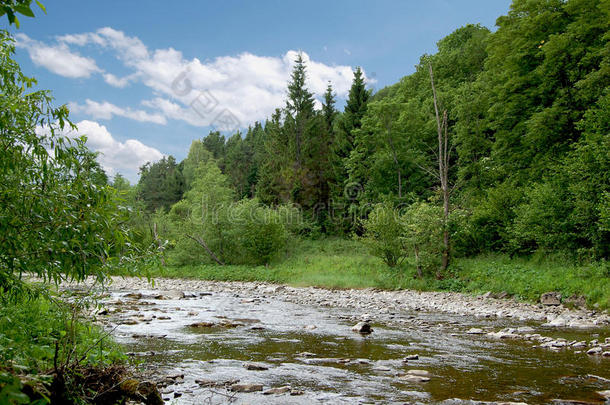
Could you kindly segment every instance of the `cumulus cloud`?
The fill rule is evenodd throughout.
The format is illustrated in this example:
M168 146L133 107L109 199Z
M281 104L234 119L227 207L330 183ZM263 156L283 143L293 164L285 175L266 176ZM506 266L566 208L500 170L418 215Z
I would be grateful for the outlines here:
M30 57L35 64L44 67L52 72L65 77L74 78L84 78L89 77L94 73L101 72L94 59L81 56L77 53L71 51L65 43L49 46L30 38L24 34L20 33L15 36L17 47L26 49Z
M157 113L150 113L143 110L135 110L128 107L124 108L120 107L108 102L98 102L87 99L84 105L73 102L69 104L70 110L76 113L84 113L96 119L104 119L109 120L115 115L135 120L141 122L148 122L165 125L167 121L164 115Z
M275 109L284 105L286 94L286 86L298 54L294 49L278 57L256 55L246 52L237 55L223 56L203 61L197 58L185 58L180 51L172 48L162 49L149 49L138 37L132 37L110 27L105 27L94 32L57 36L58 47L93 45L111 52L131 73L120 77L108 72L100 72L107 83L115 87L122 88L136 81L148 87L155 96L143 104L154 109L167 119L180 120L196 126L215 126L219 128L231 126L220 121L233 121L243 127L257 120L263 120L271 115ZM308 86L318 99L316 106L322 98L328 82L332 83L335 93L340 97L347 97L353 78L352 67L341 65L330 65L315 61L303 52L302 54L307 66ZM99 112L94 118L103 118L114 115L153 122L147 112L136 114L137 110L120 111L101 102L95 107L89 107L81 111ZM162 123L155 113L154 120Z
M68 136L87 135L87 146L91 149L99 153L98 160L101 165L109 176L119 173L123 174L131 181L136 181L139 168L147 162L153 162L162 158L163 154L158 150L134 139L129 139L123 142L116 140L106 127L94 121L84 120L76 124L78 130L67 133Z

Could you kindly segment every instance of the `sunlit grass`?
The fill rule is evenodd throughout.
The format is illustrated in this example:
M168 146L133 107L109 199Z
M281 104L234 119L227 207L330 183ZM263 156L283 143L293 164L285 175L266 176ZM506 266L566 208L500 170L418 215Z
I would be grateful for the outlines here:
M558 258L533 259L523 258L511 258L505 255L494 255L471 258L457 258L452 261L450 274L441 281L431 277L420 279L415 278L415 267L410 260L395 268L388 267L380 259L370 255L362 244L353 240L328 238L320 240L297 240L289 248L285 256L268 266L227 266L209 265L173 266L151 269L151 277L177 277L227 281L262 281L300 286L314 286L345 289L352 288L404 289L425 290L444 290L477 294L487 292L506 292L520 299L535 302L543 292L560 291L565 298L574 295L584 295L589 305L604 309L610 308L610 264L602 262L585 265L575 265Z

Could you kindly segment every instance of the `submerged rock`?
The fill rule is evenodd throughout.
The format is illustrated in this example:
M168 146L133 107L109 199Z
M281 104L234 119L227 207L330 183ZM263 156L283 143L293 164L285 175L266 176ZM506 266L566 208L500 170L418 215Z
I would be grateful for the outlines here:
M357 324L352 327L352 331L362 334L369 334L373 332L373 330L368 322L358 322Z
M412 369L414 370L408 370L406 374L399 374L399 378L404 381L417 383L426 382L430 381L431 377L431 373L425 370Z

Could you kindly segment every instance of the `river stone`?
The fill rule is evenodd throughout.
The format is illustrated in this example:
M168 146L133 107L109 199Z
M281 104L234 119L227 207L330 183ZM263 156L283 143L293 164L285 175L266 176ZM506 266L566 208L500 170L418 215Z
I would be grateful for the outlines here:
M465 333L470 334L484 334L485 332L480 328L473 328L475 327L471 328Z
M606 351L602 353L602 356L605 357L610 357L610 351Z
M602 348L598 346L590 349L586 352L588 355L598 355L602 353Z
M263 390L263 386L264 385L255 383L249 384L240 384L239 383L231 385L229 389L234 392L238 392L247 393L261 391Z
M414 375L424 377L430 377L431 375L431 373L430 372L426 370L413 369L407 371L407 375Z
M610 400L610 390L605 390L603 391L599 391L596 393L607 400Z
M292 391L292 388L289 386L282 386L284 387L280 387L272 388L263 392L263 395L275 395L287 393Z
M576 307L585 307L586 305L586 299L587 298L582 295L577 295L575 294L564 300L565 303L570 304Z
M174 300L186 298L184 292L176 290L170 290L168 291L163 291L154 296L155 299L164 300L170 300L174 299Z
M431 381L429 377L422 376L409 374L404 374L406 375L400 375L399 378L404 381L418 383Z
M410 360L418 360L419 358L418 354L410 354L412 355L407 355L403 360L403 362L406 362Z
M540 302L542 305L551 306L556 306L561 304L561 294L557 292L549 292L542 294L540 298Z
M362 334L369 334L373 332L373 330L368 322L358 322L357 324L352 327L352 331Z
M247 363L243 365L247 370L256 371L262 371L270 369L266 366L252 363Z
M496 332L489 332L487 335L494 338L499 339L516 339L520 338L520 335L511 332L503 331L500 331Z

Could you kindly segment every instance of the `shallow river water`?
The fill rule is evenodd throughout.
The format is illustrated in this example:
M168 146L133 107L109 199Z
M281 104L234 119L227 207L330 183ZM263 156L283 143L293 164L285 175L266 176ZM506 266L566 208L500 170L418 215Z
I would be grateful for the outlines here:
M166 384L160 390L168 403L185 404L247 403L252 404L371 403L436 403L452 399L461 399L445 403L468 403L463 400L510 402L537 404L565 399L604 403L597 391L610 389L610 359L568 349L554 351L537 347L531 341L494 339L484 334L473 335L466 332L473 327L481 328L484 332L497 331L504 328L529 326L542 335L571 340L603 340L610 335L608 328L579 331L543 328L540 323L492 318L482 318L416 311L394 312L379 320L372 316L373 333L364 337L350 329L364 315L350 309L297 305L269 295L251 296L228 292L200 291L187 292L187 298L156 299L158 292L151 290L113 291L106 301L109 313L105 324L138 362L144 373ZM222 384L233 380L246 384L262 383L264 390L290 385L293 394L233 393ZM409 382L400 377L412 369L429 371L431 380L425 382ZM196 328L188 326L199 321L226 325ZM254 364L265 370L248 370L247 364ZM409 318L408 326L394 322ZM414 355L418 358L405 361L405 357ZM134 298L130 293L143 294Z

